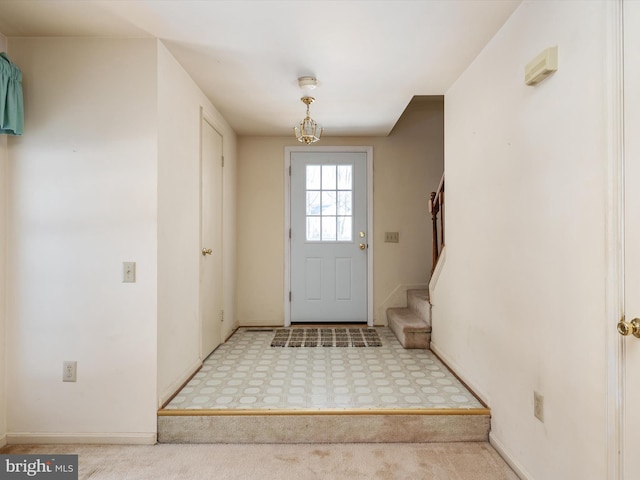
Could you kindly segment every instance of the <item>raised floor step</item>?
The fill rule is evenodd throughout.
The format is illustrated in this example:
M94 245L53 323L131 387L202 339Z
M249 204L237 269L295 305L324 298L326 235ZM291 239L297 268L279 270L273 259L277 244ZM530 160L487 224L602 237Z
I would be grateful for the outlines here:
M158 442L167 443L341 443L487 441L490 427L490 410L429 350L404 350L388 327L375 328L383 345L371 347L270 347L276 333L263 330L240 329L205 360L202 368L158 413Z
M435 409L419 412L376 412L364 414L360 412L267 412L246 412L242 414L221 414L217 412L180 412L160 411L158 418L158 442L163 443L373 443L406 443L487 441L490 428L490 415L488 409L458 410L439 410Z

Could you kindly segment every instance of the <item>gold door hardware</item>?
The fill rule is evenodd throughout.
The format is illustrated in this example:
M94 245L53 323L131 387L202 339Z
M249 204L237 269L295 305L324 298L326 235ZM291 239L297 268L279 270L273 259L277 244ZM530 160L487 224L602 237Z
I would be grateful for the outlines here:
M366 244L362 243L360 243L359 246L360 250L365 250L367 248Z
M635 318L630 322L626 322L624 319L619 322L617 326L617 330L621 335L626 336L633 334L635 337L640 338L640 318Z
M359 234L360 238L364 238L366 235L364 231L360 231Z
M212 253L212 249L207 249L203 248L202 251L202 255L204 256L213 254Z

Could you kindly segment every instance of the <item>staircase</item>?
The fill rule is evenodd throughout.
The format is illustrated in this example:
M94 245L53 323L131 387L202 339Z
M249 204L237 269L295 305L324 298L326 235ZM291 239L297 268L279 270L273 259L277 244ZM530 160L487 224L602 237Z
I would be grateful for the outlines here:
M431 333L431 306L429 302L429 297L428 290L416 289L407 291L407 307L395 307L387 309L387 318L389 327L393 332L403 347L407 349L428 349L430 345Z

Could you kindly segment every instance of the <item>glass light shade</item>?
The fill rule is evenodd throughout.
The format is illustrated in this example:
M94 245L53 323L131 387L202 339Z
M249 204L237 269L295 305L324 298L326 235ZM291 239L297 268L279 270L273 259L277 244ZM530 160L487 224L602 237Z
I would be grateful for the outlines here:
M296 137L299 141L308 145L315 142L319 140L324 129L318 125L314 120L307 116L299 124L294 127L294 132Z

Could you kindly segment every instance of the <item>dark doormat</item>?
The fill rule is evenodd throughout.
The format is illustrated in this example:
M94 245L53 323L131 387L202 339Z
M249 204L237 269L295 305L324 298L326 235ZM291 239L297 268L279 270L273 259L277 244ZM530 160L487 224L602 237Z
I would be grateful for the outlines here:
M383 345L375 328L283 328L276 329L274 337L271 343L271 347L378 347Z

